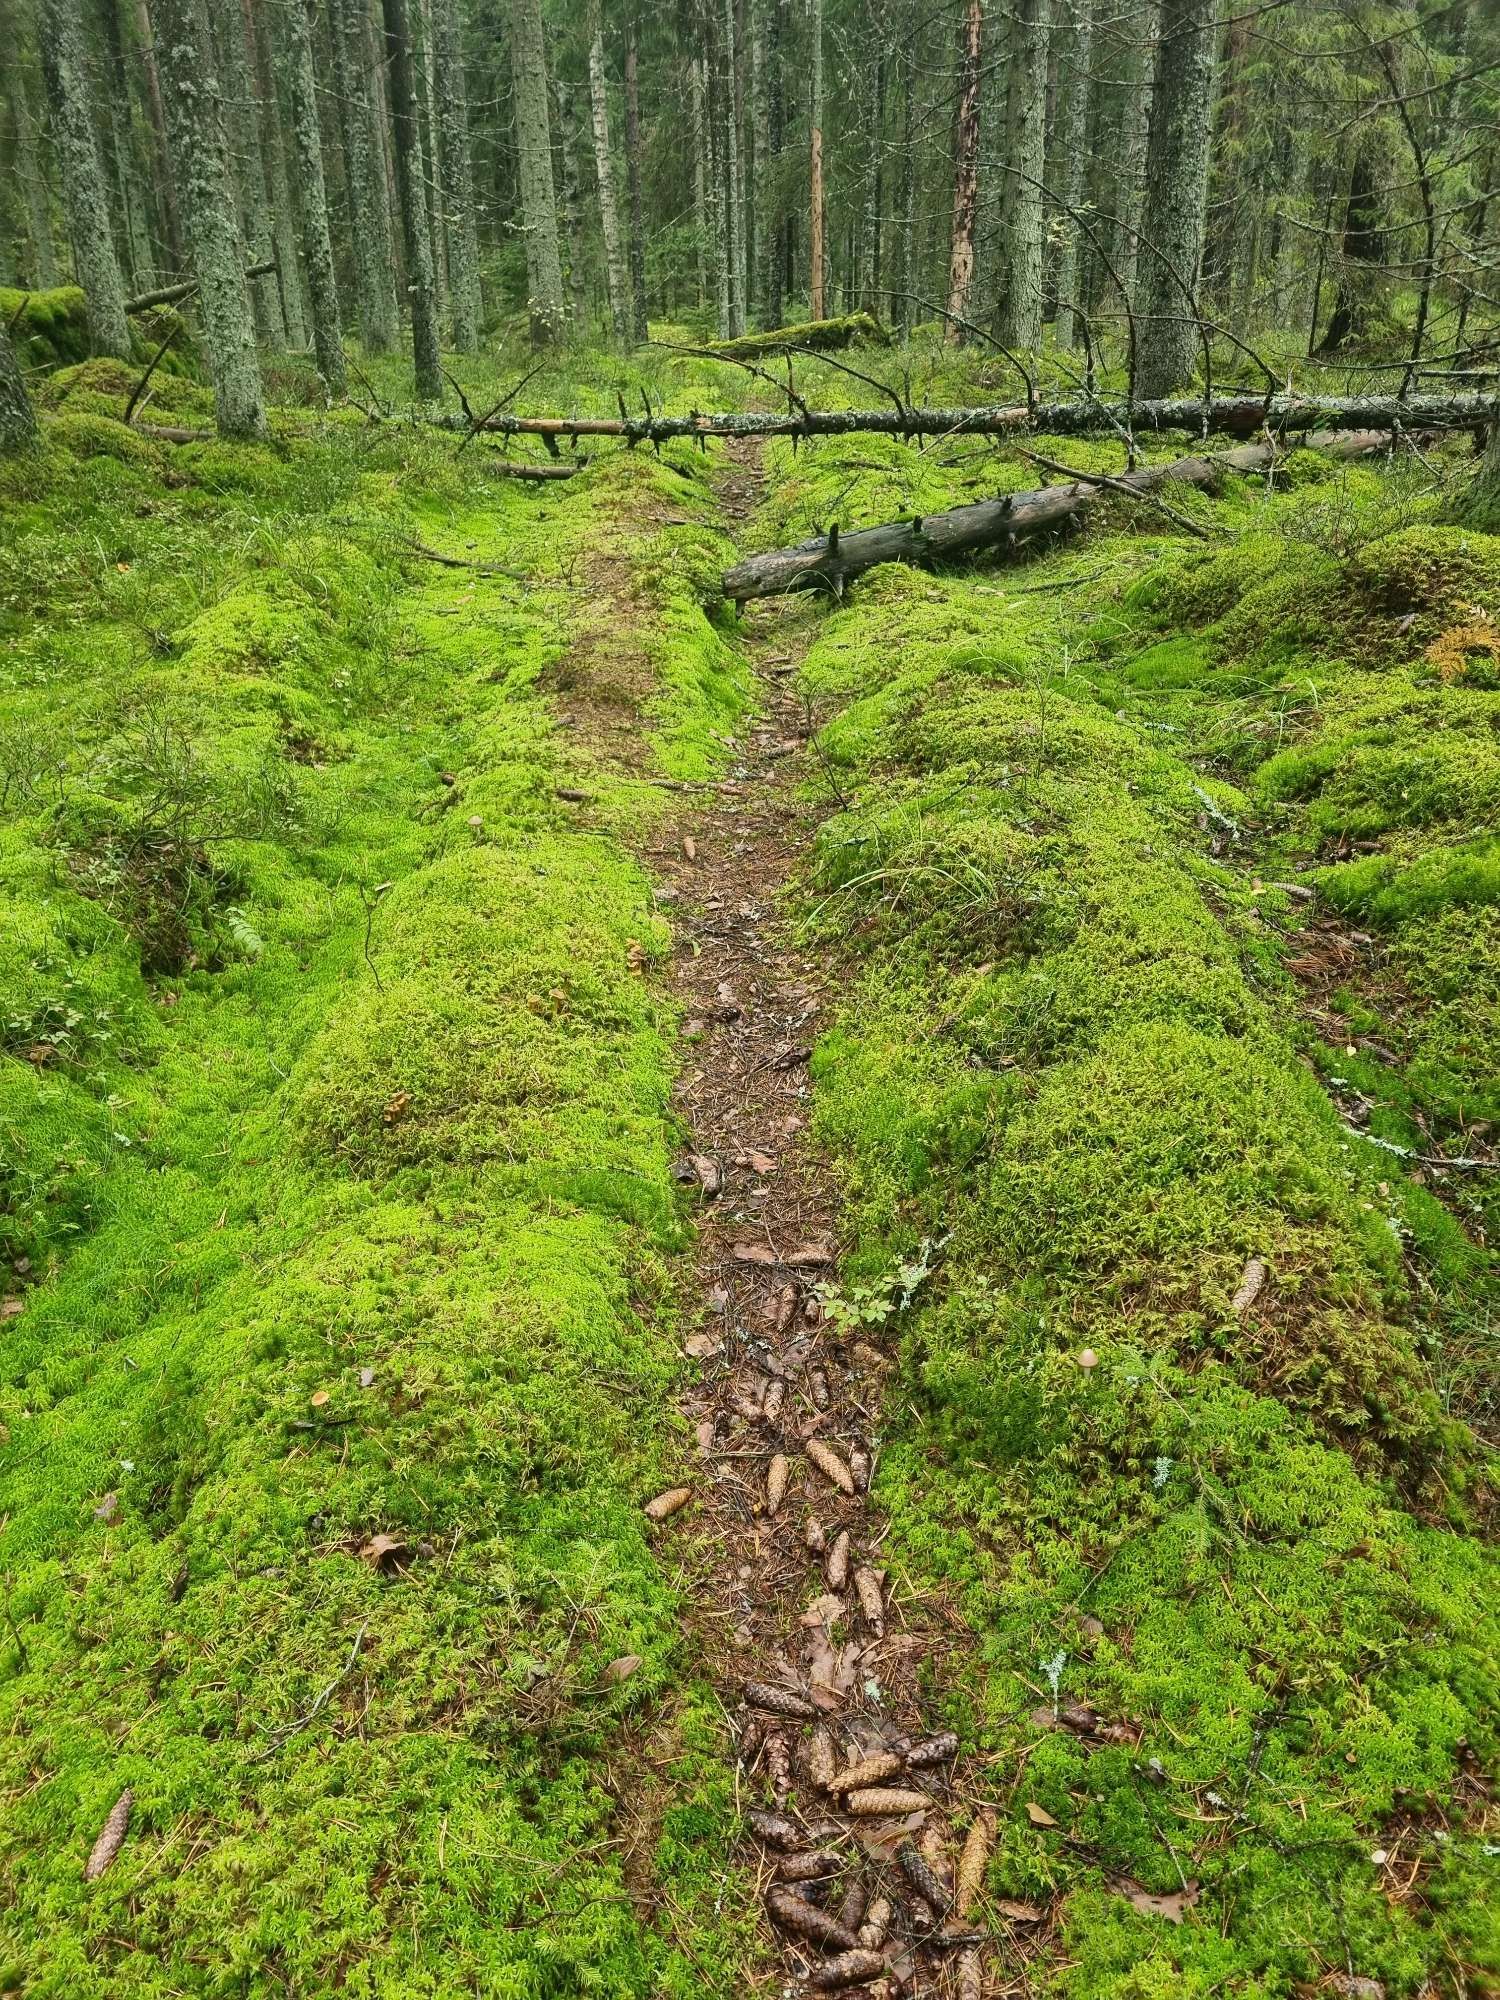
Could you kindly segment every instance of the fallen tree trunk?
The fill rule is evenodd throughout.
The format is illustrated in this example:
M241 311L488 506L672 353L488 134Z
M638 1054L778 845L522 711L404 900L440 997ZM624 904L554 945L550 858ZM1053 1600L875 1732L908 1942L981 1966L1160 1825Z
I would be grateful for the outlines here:
M890 336L870 312L860 311L842 318L815 320L706 344L691 351L708 357L729 360L752 359L798 349L820 352L837 351L862 341L889 347Z
M1476 428L1491 421L1495 401L1487 394L1465 392L1447 396L1385 396L1324 398L1231 396L1210 401L1174 397L1127 407L1084 398L1052 403L937 409L905 405L888 409L796 410L787 413L743 412L568 417L491 414L474 427L466 414L447 412L421 419L451 430L539 436L548 441L589 436L619 437L630 443L662 443L673 439L710 437L801 438L877 433L909 438L1036 432L1055 435L1119 434L1128 424L1134 432L1181 430L1249 437L1262 434L1297 435L1320 429L1432 430Z
M1075 515L1108 494L1124 492L1146 498L1170 483L1210 486L1224 471L1252 472L1274 461L1278 448L1270 442L1244 446L1213 457L1197 455L1115 476L1074 480L842 535L835 526L828 534L792 547L749 558L723 573L723 594L736 602L817 587L839 597L850 578L881 563L896 561L922 565L1018 543ZM1375 430L1309 436L1308 443L1337 457L1353 457L1387 445L1388 432Z
M141 313L153 307L176 304L192 295L198 288L198 281L195 277L126 301L125 310L128 315ZM248 268L245 274L247 280L272 274L278 269L274 261L267 261Z

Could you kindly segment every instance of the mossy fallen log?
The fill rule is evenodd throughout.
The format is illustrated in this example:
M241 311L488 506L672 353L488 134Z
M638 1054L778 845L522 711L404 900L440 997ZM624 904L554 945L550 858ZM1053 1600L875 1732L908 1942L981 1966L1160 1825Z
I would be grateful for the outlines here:
M881 409L795 410L787 413L744 411L709 413L562 417L499 412L482 419L477 429L500 435L532 435L554 440L587 436L615 436L629 443L663 443L677 438L813 438L876 433L908 438L1038 433L1062 436L1119 434L1128 427L1137 434L1176 430L1234 436L1301 435L1318 430L1378 430L1385 432L1457 429L1474 430L1492 420L1493 400L1486 394L1463 392L1447 396L1275 397L1170 398L1127 406L1086 398L1047 403L938 408L904 405ZM414 412L414 419L464 433L475 428L462 412Z
M810 321L709 343L694 351L707 356L727 360L750 360L799 348L822 352L836 351L861 343L889 346L891 336L868 311L860 311L843 317Z
M1124 492L1147 499L1169 483L1210 486L1225 472L1251 472L1274 460L1278 448L1268 441L1216 455L1195 455L1116 476L1084 477L845 534L835 526L825 536L749 558L724 572L723 595L735 601L821 588L838 597L851 577L886 561L927 564L1017 544L1076 515L1107 494ZM1388 444L1390 434L1379 429L1345 433L1314 434L1306 442L1337 457L1354 457Z

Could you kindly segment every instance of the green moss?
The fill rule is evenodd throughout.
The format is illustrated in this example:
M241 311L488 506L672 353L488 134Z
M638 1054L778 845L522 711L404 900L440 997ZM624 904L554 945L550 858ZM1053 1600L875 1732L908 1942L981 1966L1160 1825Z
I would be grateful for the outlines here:
M692 1993L730 1990L751 1949L743 1899L721 1883L733 1799L680 1619L674 1566L654 1549L639 1503L674 1471L683 1444L673 1427L671 1019L651 975L666 938L640 871L608 831L641 793L552 727L544 682L593 607L570 572L601 531L624 546L636 511L653 530L667 470L628 463L546 507L512 483L483 494L449 440L374 439L341 428L276 447L51 459L51 484L10 503L0 585L0 1287L9 1300L0 1398L3 1567L0 1982L73 1995L167 1992L289 1984L300 1991ZM632 606L646 678L632 722L656 701L701 758L742 699L731 650L692 596L708 544L668 542ZM85 1889L79 1861L124 1785L135 1793L130 1840L103 1882ZM496 547L521 579L453 573L412 558L404 534L450 551ZM626 1796L661 1826L627 1882L618 1819ZM111 441L119 426L71 406L52 430ZM597 790L603 832L581 827L557 784ZM647 1921L631 1897L656 1881L671 1914ZM602 1669L628 1652L643 1663L620 1687ZM400 1545L383 1568L368 1545L383 1533Z
M990 1882L997 1894L1063 1899L1060 1988L1078 1996L1290 1992L1334 1962L1413 1994L1451 1955L1482 1967L1485 1945L1451 1897L1420 1906L1387 1900L1373 1851L1394 1846L1389 1820L1432 1798L1455 1831L1449 1847L1418 1831L1410 1858L1471 1881L1481 1836L1464 1817L1468 1762L1494 1715L1494 1568L1469 1524L1479 1448L1444 1412L1430 1382L1433 1279L1455 1300L1488 1282L1484 1251L1383 1152L1355 1141L1308 1067L1283 954L1296 907L1241 865L1259 811L1282 804L1291 845L1325 802L1344 824L1360 800L1425 829L1489 810L1482 714L1468 694L1318 663L1313 727L1278 758L1245 725L1280 687L1279 662L1347 639L1346 568L1319 548L1300 564L1272 534L1208 556L1183 549L1139 585L1117 556L1093 589L1011 596L999 584L878 572L819 631L803 676L850 804L821 833L808 920L851 952L842 1019L815 1059L817 1123L842 1169L860 1272L877 1273L924 1236L942 1242L942 1266L902 1328L903 1379L913 1407L885 1440L879 1490L894 1525L886 1548L910 1588L956 1591L979 1645L974 1677L949 1691L951 1720L989 1756L1011 1810ZM1482 841L1469 859L1336 871L1363 912L1411 880L1429 978L1441 977L1484 882ZM1404 585L1451 598L1470 578L1415 535L1399 552ZM1046 1726L1049 1680L1130 1734L1115 1744ZM1478 1087L1496 1008L1486 992L1448 1074ZM1166 1895L1198 1885L1181 1929L1130 1906L1120 1881ZM1236 789L1183 753L1239 740L1254 791ZM1233 1297L1252 1256L1269 1272L1256 1306L1237 1312ZM1384 746L1362 703L1381 704L1400 735ZM1026 1803L1043 1806L1063 1832L1029 1825Z

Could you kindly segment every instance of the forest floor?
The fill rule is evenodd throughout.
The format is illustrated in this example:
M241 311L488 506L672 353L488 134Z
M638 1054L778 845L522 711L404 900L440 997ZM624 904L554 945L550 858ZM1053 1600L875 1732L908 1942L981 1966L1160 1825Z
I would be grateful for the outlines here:
M0 1991L678 1997L795 1989L850 1949L849 1990L923 1995L1481 1995L1494 1990L1495 1576L1490 1551L1500 1111L1500 540L1446 525L1431 467L1288 463L1281 478L1182 498L1209 542L1128 505L1008 566L874 572L839 606L806 597L729 612L716 581L734 552L1036 481L1007 451L862 439L752 453L606 453L557 486L523 487L447 437L285 410L273 447L154 446L117 422L128 383L97 362L49 379L45 455L0 495L0 834ZM611 404L623 363L578 360L527 400ZM697 364L666 396L731 402L734 376ZM82 1864L123 1794L123 1839L94 1881ZM193 417L202 391L166 377L161 408ZM1116 446L1057 441L1057 454L1103 469Z

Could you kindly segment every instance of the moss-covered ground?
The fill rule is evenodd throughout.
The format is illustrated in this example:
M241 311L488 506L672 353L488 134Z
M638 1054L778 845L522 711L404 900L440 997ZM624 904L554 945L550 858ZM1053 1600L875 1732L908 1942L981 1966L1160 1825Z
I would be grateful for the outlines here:
M573 481L534 489L494 475L486 447L317 408L306 366L281 370L271 447L160 446L116 421L139 368L84 364L37 326L46 454L6 474L0 518L0 1986L33 1994L728 1995L754 1955L715 1698L696 1676L670 1543L639 1510L682 1460L672 1408L684 1224L672 1182L674 1023L654 973L668 933L632 846L682 783L719 772L748 697L737 633L704 613L726 547L701 454L602 454ZM1014 568L874 573L816 621L803 679L839 795L810 862L799 921L846 976L839 1024L816 1053L817 1124L848 1195L849 1283L888 1312L895 1262L928 1240L876 1479L897 1589L949 1595L976 1635L972 1671L933 1685L1003 1812L988 1892L1056 1913L1030 1982L1075 1996L1287 1995L1332 1973L1380 1980L1390 1996L1495 1991L1495 1575L1486 1555L1497 1187L1490 1160L1500 1113L1500 679L1494 670L1500 541L1445 525L1429 478L1298 458L1280 484L1177 497L1211 541L1125 505ZM771 451L762 545L1042 480L1012 453L871 439ZM629 368L577 355L526 389L530 408L735 401L749 378L705 363ZM135 1813L119 1859L85 1886L82 1860L125 1786ZM187 370L157 376L149 418L195 425L207 409ZM971 363L931 354L909 388L984 394ZM397 409L410 392L396 366L368 364L355 390ZM479 408L525 368L454 364ZM1116 443L1040 442L1042 453L1114 470Z
M700 608L699 577L723 557L700 459L622 460L545 489L487 476L482 456L418 433L278 418L273 448L155 447L115 421L135 371L95 362L48 378L45 454L8 472L0 540L0 1560L0 1987L40 1996L309 1993L559 1995L717 1992L742 1957L743 1892L726 1879L727 1788L712 1706L682 1639L675 1576L639 1511L675 1461L673 1022L651 974L666 941L647 880L613 830L664 808L652 776L712 769L746 699L737 655ZM589 580L602 559L629 605L638 769L612 772L588 752L589 659L621 617ZM86 1887L81 1862L123 1788L135 1794L130 1839L108 1875ZM202 392L163 377L156 408L192 424ZM504 571L447 569L410 543Z
M1482 1773L1494 1766L1496 1576L1484 1540L1497 1283L1494 1172L1435 1172L1412 1157L1488 1156L1498 1126L1500 679L1493 670L1500 541L1438 525L1429 481L1299 457L1274 496L1258 484L1178 501L1213 532L1203 546L1133 509L1019 568L943 576L874 571L821 626L802 673L838 794L816 853L806 930L849 955L853 997L815 1060L821 1136L844 1171L860 1277L869 1284L927 1238L941 1265L903 1321L903 1382L876 1482L908 1589L950 1591L980 1640L975 1673L944 1692L955 1725L988 1753L1003 1827L991 1890L1061 1911L1049 1978L1074 1995L1286 1994L1327 1974L1379 1980L1389 1994L1494 1991L1495 1830ZM781 448L762 538L778 542L828 520L885 518L1037 479L1024 464L861 441L797 462ZM1361 946L1319 1029L1295 978L1313 909ZM1235 1303L1253 1259L1263 1285Z

